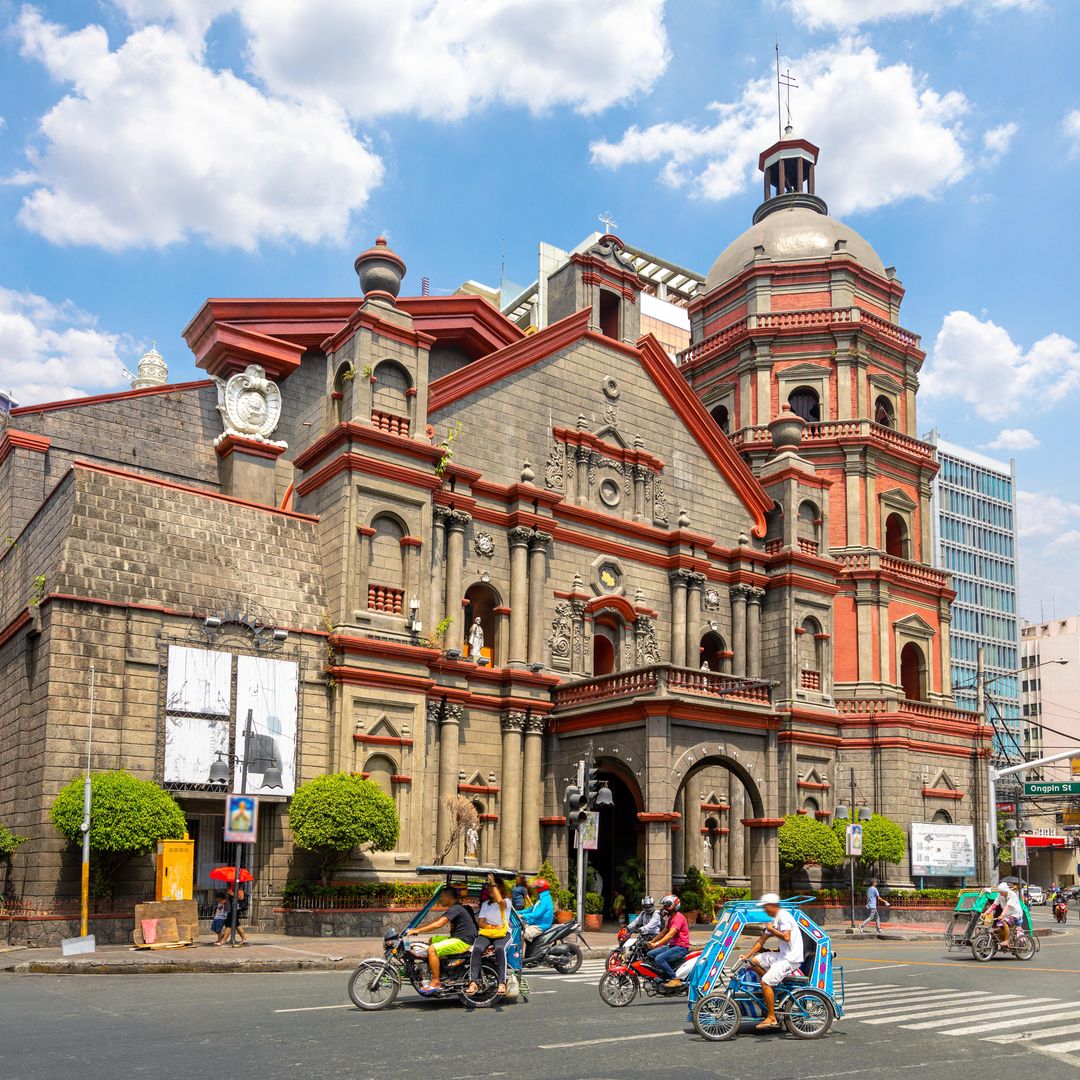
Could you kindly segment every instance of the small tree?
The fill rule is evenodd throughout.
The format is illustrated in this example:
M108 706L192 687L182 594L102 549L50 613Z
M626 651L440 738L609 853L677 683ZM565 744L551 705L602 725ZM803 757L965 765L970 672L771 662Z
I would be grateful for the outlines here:
M479 813L471 801L463 795L458 794L447 796L444 801L451 825L451 830L442 851L434 859L436 865L444 864L449 854L456 846L461 836L470 829L479 829Z
M833 830L823 822L805 814L791 814L784 817L784 823L777 831L780 865L788 869L810 865L825 866L834 866L842 864L844 859L844 849Z
M118 875L129 859L154 852L160 840L183 838L187 834L184 813L173 796L151 781L140 779L123 770L96 773L91 779L92 805L89 830L92 873L91 889L96 900L111 897ZM81 843L84 802L84 777L76 776L58 793L50 812L51 822L70 843Z
M28 840L29 837L19 836L11 832L3 822L0 822L0 861L4 861L9 860L11 856L20 845Z
M289 809L289 822L295 846L316 854L320 861L320 880L328 886L331 873L356 849L363 846L370 850L382 851L392 849L399 837L400 825L394 800L375 783L356 774L340 773L315 778L301 785L294 794Z
M903 862L907 844L906 835L902 827L885 816L874 813L868 821L861 822L863 833L862 855L856 862L859 879L864 879L878 862L898 864ZM846 850L846 826L850 823L845 818L833 822L833 830L839 841L842 850Z

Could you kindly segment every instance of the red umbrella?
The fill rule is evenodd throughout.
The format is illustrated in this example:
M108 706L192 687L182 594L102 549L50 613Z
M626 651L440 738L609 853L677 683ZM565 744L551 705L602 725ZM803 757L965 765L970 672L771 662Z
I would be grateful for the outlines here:
M236 871L234 866L223 866L215 868L210 872L209 877L212 879L228 883L233 883L236 875ZM253 876L246 868L242 868L239 875L241 883L253 881Z

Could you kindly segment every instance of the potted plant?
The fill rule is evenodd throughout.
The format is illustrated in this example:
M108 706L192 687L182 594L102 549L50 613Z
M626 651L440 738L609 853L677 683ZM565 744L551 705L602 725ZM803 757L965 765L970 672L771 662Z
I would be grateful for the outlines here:
M706 892L709 884L707 879L696 867L691 865L686 871L684 886L680 894L681 910L689 925L693 926L699 915L706 907Z
M602 927L602 923L604 908L604 899L601 894L593 892L586 892L584 899L584 930L599 931Z
M574 910L575 902L574 895L569 889L553 889L553 895L556 906L555 922L560 923L572 922L576 914Z

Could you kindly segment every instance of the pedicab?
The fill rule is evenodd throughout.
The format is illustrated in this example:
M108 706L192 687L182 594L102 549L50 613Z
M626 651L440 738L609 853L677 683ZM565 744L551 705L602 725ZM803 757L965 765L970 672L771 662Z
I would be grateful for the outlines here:
M970 948L973 957L981 962L989 961L1000 951L1008 951L1021 960L1031 960L1041 948L1040 943L1033 931L1030 910L1022 895L1018 898L1023 912L1023 922L1013 929L1008 947L998 940L991 927L984 923L985 912L997 897L994 888L974 888L960 890L952 917L946 928L944 938L949 951Z
M462 902L477 901L489 873L502 882L513 881L516 871L488 867L424 865L416 867L417 876L440 878L434 885L431 897L403 930L388 928L383 939L384 954L382 959L373 958L362 961L349 978L348 991L352 1002L364 1011L376 1011L389 1007L395 1000L403 984L407 982L419 993L424 980L430 976L426 942L409 940L409 932L431 920L443 889L449 886L458 892ZM483 956L476 992L470 995L470 953L442 958L440 962L441 989L433 993L424 992L421 996L426 1001L456 999L470 1008L489 1007L499 1000L497 963L492 955ZM508 920L509 931L506 949L507 973L507 999L528 1000L529 985L521 972L523 925L517 912L511 908Z
M725 979L725 963L737 946L740 935L749 925L770 923L770 917L756 901L729 901L719 913L714 931L687 980L692 1019L695 1031L708 1041L725 1041L737 1036L743 1020L761 1020L767 1012L759 979L753 969L740 960ZM804 960L800 970L789 975L775 989L775 1012L781 1027L797 1038L811 1039L826 1035L835 1020L843 1017L843 968L833 966L834 956L829 935L800 908L814 900L814 896L795 896L781 901L781 906L791 912L803 936Z

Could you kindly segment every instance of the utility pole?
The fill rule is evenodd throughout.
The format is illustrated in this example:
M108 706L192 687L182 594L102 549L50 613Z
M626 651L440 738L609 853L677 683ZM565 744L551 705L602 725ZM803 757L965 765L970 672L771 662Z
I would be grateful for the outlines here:
M91 662L90 669L87 753L84 783L84 813L81 825L82 838L81 887L81 922L80 935L85 939L89 934L89 892L90 870L90 824L92 800L91 769L91 759L95 696L95 666Z
M613 796L606 782L600 780L591 742L586 757L577 763L576 784L566 788L567 826L575 832L576 854L576 905L579 934L584 925L584 906L586 869L585 862L584 827L589 820L592 811L613 806Z

